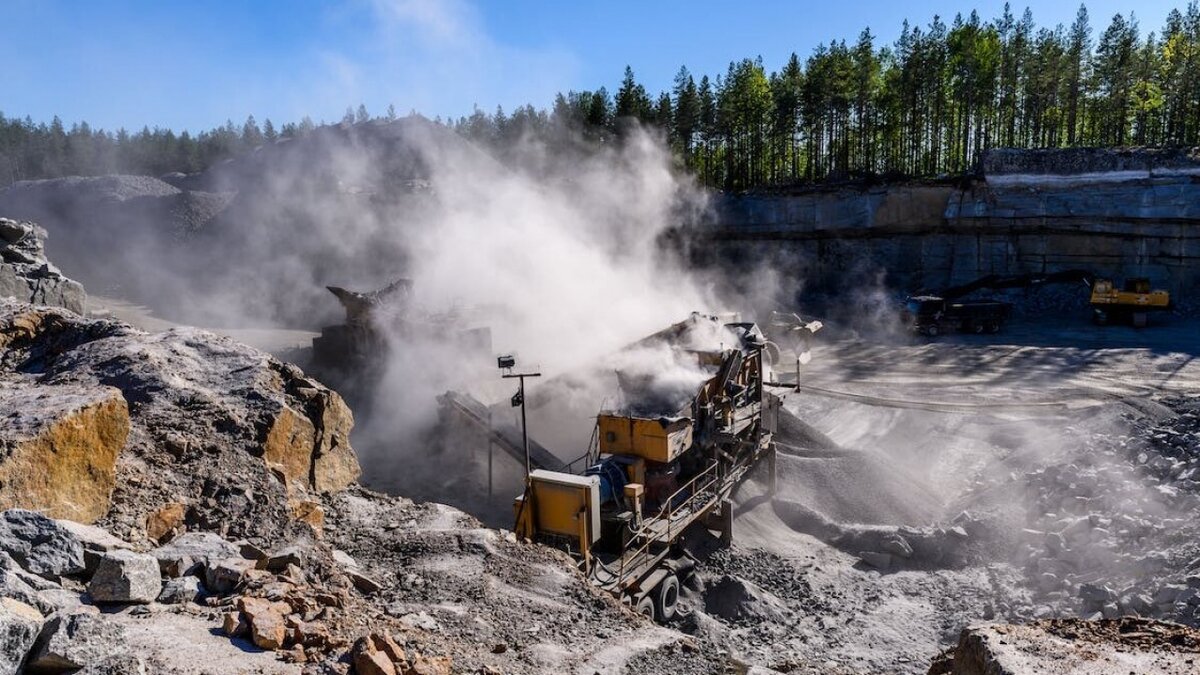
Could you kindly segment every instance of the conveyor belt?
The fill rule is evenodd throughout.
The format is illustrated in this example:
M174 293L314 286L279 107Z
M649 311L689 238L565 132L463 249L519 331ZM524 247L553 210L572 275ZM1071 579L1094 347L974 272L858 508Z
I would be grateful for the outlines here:
M489 440L524 465L525 459L521 430L511 425L504 424L496 425L491 424L488 407L468 394L450 391L438 398L441 403L478 427L487 435ZM564 471L567 465L530 437L529 442L530 465L534 469L542 469L554 471Z

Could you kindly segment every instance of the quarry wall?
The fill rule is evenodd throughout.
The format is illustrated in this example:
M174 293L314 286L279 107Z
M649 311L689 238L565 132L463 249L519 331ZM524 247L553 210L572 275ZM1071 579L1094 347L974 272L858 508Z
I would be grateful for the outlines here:
M1097 151L1047 154L999 151L984 158L985 176L966 187L942 185L904 185L818 190L798 193L722 196L716 202L717 216L710 232L723 253L735 260L771 260L809 281L832 283L850 273L885 272L887 284L910 290L960 284L988 274L1038 273L1081 268L1119 279L1142 275L1182 296L1200 286L1200 166L1192 155Z

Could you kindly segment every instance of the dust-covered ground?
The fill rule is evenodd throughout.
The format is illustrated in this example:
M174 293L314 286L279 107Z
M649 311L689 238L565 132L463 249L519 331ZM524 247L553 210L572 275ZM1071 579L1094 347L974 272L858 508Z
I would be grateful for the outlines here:
M966 624L983 620L1016 621L1062 616L1106 617L1137 614L1197 625L1200 617L1200 410L1195 397L1200 388L1200 322L1176 318L1145 329L1097 327L1072 317L1025 320L996 336L954 336L931 342L900 337L870 340L841 338L832 327L801 374L801 391L787 394L785 408L796 416L781 425L777 497L767 497L763 471L739 492L733 547L723 551L704 539L691 544L703 562L687 601L693 611L678 627L727 646L735 660L788 672L855 673L924 673L937 651L955 642Z

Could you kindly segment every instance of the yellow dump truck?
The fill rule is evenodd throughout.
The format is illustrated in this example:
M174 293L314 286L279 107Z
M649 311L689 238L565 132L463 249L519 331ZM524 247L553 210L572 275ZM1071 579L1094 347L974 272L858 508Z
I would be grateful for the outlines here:
M1143 278L1128 278L1123 288L1119 290L1112 280L1097 278L1092 285L1090 302L1093 312L1093 321L1101 326L1117 320L1128 320L1136 327L1145 327L1148 323L1148 312L1168 310L1171 306L1169 293L1164 290L1151 290L1150 280Z
M679 544L683 535L697 527L720 533L727 542L731 535L732 511L729 494L760 460L768 458L772 488L774 480L774 434L780 400L764 390L763 341L752 339L735 348L707 352L693 351L699 367L709 364L712 374L683 409L658 416L632 409L601 412L583 474L560 471L535 470L529 473L525 491L514 502L517 535L569 551L589 579L643 614L664 622L675 616L681 578L694 566ZM753 335L741 325L740 335Z

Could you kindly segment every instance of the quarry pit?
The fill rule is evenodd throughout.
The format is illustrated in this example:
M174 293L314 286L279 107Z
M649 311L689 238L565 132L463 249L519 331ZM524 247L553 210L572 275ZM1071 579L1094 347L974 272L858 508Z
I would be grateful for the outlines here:
M0 541L6 603L4 618L25 650L13 661L51 672L103 666L114 672L597 672L975 673L1044 671L1028 654L1058 648L1059 662L1092 652L1095 672L1192 672L1200 646L1200 318L1195 311L1200 212L1194 164L1155 156L993 157L984 178L968 187L910 185L723 197L686 223L656 204L692 199L673 185L597 198L620 218L672 222L671 231L622 232L618 244L668 248L690 236L681 271L655 256L610 265L587 230L611 219L588 215L582 229L550 235L556 217L576 217L569 190L527 185L416 119L329 131L319 144L268 149L249 164L224 166L175 186L146 176L18 185L0 191L6 249L0 340L5 425ZM763 385L779 402L772 476L761 462L730 493L732 541L698 527L678 544L697 565L681 586L676 616L656 624L590 583L566 552L514 536L514 502L527 478L521 461L442 413L446 391L469 393L496 428L520 429L512 388L493 359L513 346L520 363L545 367L524 398L530 439L565 467L588 449L597 414L618 394L617 376L642 338L688 316L729 311L766 326L772 308L822 318L824 325L804 351L782 349ZM998 334L919 337L900 329L896 313L904 294L988 276L1082 267L1119 278L1146 276L1178 298L1148 329L1091 323L1083 289L1063 286L1011 291L1016 317ZM367 291L390 283L405 265L425 323L383 336L378 357L334 368L313 358L312 339L344 319L326 284ZM301 173L289 184L246 181L271 163L377 143L408 148L448 174L411 175L383 152L362 186L331 188L297 221L280 196L317 178ZM486 202L522 235L545 235L566 260L600 276L555 293L542 289L565 271L526 260L532 271L460 274L509 250L489 239L476 259L457 246L484 221L470 201L497 184L519 198ZM24 488L21 472L68 482L50 452L99 445L80 475L103 476L101 491ZM490 327L487 348L468 350L449 333L478 324ZM716 306L690 280L701 272L741 305ZM769 288L748 287L747 264L771 271ZM408 182L396 204L379 195L399 174ZM403 223L399 239L375 228L392 217ZM120 583L104 584L103 566L118 568ZM545 211L527 231L529 202ZM95 435L63 433L64 420ZM1028 647L998 648L1012 634ZM205 273L225 257L222 276Z

